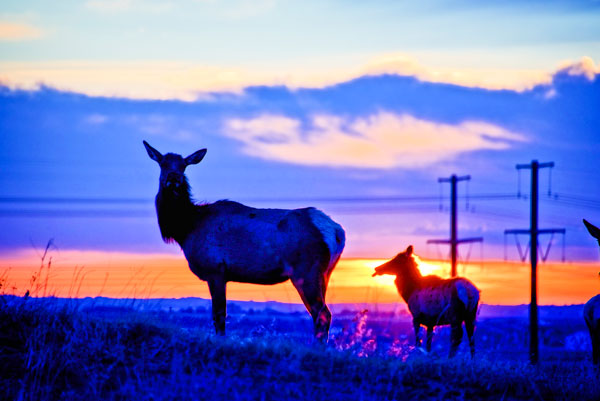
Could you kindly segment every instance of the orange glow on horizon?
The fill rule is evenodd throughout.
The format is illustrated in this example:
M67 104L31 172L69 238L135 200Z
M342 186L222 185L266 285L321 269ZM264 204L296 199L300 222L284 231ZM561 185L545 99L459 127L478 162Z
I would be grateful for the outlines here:
M28 289L33 296L141 298L176 298L191 297L210 298L207 285L192 274L183 255L111 253L101 252L63 251L51 258L49 269L47 259L43 269L38 255L32 252L3 256L0 260L0 293L23 295ZM371 277L375 267L383 263L388 259L341 259L331 278L326 299L330 303L405 303L400 297L394 284L395 277L390 275ZM473 262L464 268L459 265L459 274L468 278L480 289L482 303L512 305L530 303L530 272L528 264L518 262L486 261L482 263ZM577 263L550 263L539 266L538 281L539 304L581 304L600 291L600 282L597 278L597 263L581 262ZM269 286L235 283L228 283L227 294L229 300L277 301L287 303L301 303L299 296L289 281L282 284ZM433 260L418 260L419 267L423 275L434 274L448 278L449 266L447 262Z

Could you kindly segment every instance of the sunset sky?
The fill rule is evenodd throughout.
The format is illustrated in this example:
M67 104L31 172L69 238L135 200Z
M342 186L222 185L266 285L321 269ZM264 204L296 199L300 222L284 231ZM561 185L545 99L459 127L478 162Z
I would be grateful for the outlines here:
M111 274L103 295L119 296L115 277L145 268L168 275L172 268L186 270L179 247L162 243L152 202L158 188L158 166L145 154L142 139L161 151L186 155L207 147L205 160L187 170L195 200L206 203L226 198L253 206L286 208L317 206L346 229L347 245L332 286L340 300L363 290L373 262L390 258L411 243L420 257L442 267L436 273L446 275L447 246L426 245L427 240L449 237L449 184L439 184L437 178L469 174L472 180L459 183L459 237L484 237L483 245L461 246L461 261L478 261L466 267L465 274L481 285L488 303L526 303L528 292L499 293L486 283L504 281L509 288L527 288L526 262L520 262L514 237L504 237L504 229L529 228L529 174L515 169L516 164L553 161L556 167L540 171L540 228L565 228L565 264L561 263L563 237L540 236L542 249L553 240L541 280L540 300L547 303L580 303L600 291L598 242L589 237L580 219L600 225L600 182L598 175L600 132L600 1L427 1L419 2L373 1L369 2L250 0L195 0L181 1L93 0L85 1L3 1L0 5L0 260L0 268L24 286L48 240L53 238L54 269L65 269L61 281L77 266ZM165 283L164 296L207 296L199 286L170 291ZM268 288L258 287L255 293L239 293L238 299L267 299ZM372 284L397 298L389 280ZM104 274L83 287L92 295ZM281 291L272 300L288 301Z

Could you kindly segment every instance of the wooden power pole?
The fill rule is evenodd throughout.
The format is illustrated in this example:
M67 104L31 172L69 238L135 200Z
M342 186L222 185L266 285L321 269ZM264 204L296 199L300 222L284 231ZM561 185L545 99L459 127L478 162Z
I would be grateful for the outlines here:
M458 246L459 244L471 242L479 242L483 241L483 237L458 239L457 230L457 183L460 181L470 180L470 175L458 177L454 174L448 178L439 178L438 182L442 183L449 182L451 187L450 197L451 201L450 218L450 239L446 240L436 239L428 240L427 243L438 244L450 244L451 262L451 276L456 278L457 274Z
M538 235L550 233L565 233L565 229L538 229L538 214L539 192L538 183L539 169L555 167L553 162L541 163L534 159L530 164L519 164L516 166L517 170L526 169L531 169L531 188L530 225L530 229L519 229L505 230L505 234L530 234L530 240L531 281L531 298L529 312L530 339L529 344L529 355L531 364L536 364L539 360L539 339L538 335L539 329L539 323L537 297L537 275L538 253Z

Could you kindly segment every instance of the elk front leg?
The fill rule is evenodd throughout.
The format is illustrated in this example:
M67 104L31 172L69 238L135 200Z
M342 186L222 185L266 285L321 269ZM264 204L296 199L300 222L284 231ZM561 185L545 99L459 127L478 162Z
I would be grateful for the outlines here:
M433 336L434 328L433 326L427 326L427 335L426 346L427 352L431 352L432 340Z
M212 300L212 314L214 326L217 334L220 335L225 335L226 307L226 283L223 277L214 277L208 280L208 284Z
M596 365L600 365L600 333L597 332L594 328L590 327L589 328L592 345L592 349L593 363Z
M421 343L420 338L420 323L413 319L413 324L415 335L415 347L420 347Z

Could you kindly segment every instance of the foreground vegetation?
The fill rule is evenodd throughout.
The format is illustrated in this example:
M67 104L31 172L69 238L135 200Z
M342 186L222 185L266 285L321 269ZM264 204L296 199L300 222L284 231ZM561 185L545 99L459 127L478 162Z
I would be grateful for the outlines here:
M349 400L400 399L487 399L596 400L600 398L600 384L593 368L588 361L550 361L533 368L523 361L491 359L483 353L474 362L464 355L453 359L428 356L417 350L408 354L383 352L369 354L364 343L357 344L358 337L352 333L337 337L327 346L315 345L289 337L266 332L250 336L232 332L226 338L214 336L208 328L191 329L157 318L155 314L133 310L110 317L85 312L51 301L0 296L0 398L19 400L98 399L109 400L131 399L270 400L306 399Z

